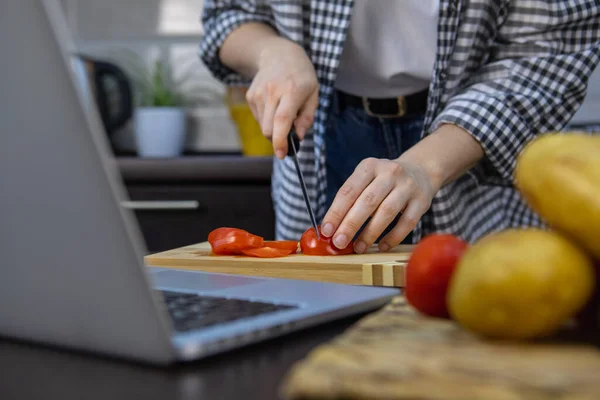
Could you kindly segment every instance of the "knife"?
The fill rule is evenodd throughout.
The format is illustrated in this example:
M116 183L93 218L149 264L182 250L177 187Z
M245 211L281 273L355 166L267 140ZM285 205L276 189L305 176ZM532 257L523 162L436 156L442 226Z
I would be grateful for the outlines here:
M295 131L292 129L288 135L288 156L292 157L294 162L298 177L301 187L304 199L311 222L316 232L318 239L321 239L320 233L317 224L316 219L308 195L306 186L297 156L298 148L299 150L300 141Z

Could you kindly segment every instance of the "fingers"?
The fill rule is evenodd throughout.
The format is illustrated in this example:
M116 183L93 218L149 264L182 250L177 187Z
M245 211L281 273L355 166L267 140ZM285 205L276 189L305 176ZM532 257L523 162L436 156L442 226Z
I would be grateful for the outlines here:
M318 101L318 85L312 92L306 91L304 87L298 89L293 81L287 81L283 83L272 81L265 83L259 79L253 83L247 93L246 98L250 108L255 118L259 123L264 136L272 141L276 156L281 159L287 155L287 137L293 124L300 139L303 139L306 133L313 123Z
M253 82L246 94L246 101L256 121L261 125L261 129L264 134L264 127L262 126L264 105L263 107L263 96L261 91L256 87L257 85Z
M322 233L327 237L331 237L336 231L336 236L338 236L337 230L340 226L346 215L363 192L372 182L376 174L377 160L369 158L362 161L357 167L353 173L346 181L339 190L331 206L323 219L322 226ZM338 246L337 242L341 243L345 241L346 245L353 237L348 237L345 232L342 237L334 237L334 244L340 248L346 246Z
M282 97L274 115L273 122L273 136L272 141L276 156L281 159L285 157L288 151L287 144L287 137L291 129L293 123L296 119L299 111L303 105L303 102L295 94L295 90L289 90Z
M355 202L347 213L342 222L337 230L333 240L334 245L339 248L344 248L355 236L370 216L373 215L379 206L390 193L394 186L394 181L387 179L384 174L376 177L373 181L362 193ZM362 253L366 248L365 243L357 242L356 252Z
M297 113L297 109L293 101L290 96L283 96L277 108L273 118L273 138L272 136L273 147L277 158L282 159L286 156L288 151L287 144L287 137L290 131L293 121L296 117Z
M410 193L399 188L394 188L389 194L381 203L375 212L372 218L365 227L356 241L354 248L357 253L362 253L369 248L393 221L402 210L405 209Z
M248 104L255 118L259 124L262 132L265 137L270 140L272 139L273 127L273 118L280 101L280 97L276 85L272 83L263 84L259 81L253 83L247 93L246 98Z
M340 249L346 247L359 231L364 226L354 245L355 252L361 253L367 250L396 218L402 212L401 217L390 233L383 238L380 244L380 250L384 251L397 245L412 231L421 217L429 207L433 195L428 188L427 176L419 170L419 166L404 164L388 160L366 159L360 164L338 192L322 223L322 231L325 237L333 237L333 244ZM370 216L371 220L365 225Z
M306 134L307 131L312 127L314 120L315 113L318 106L318 90L315 90L308 99L306 103L302 106L297 117L294 122L294 126L298 137L302 140Z
M269 95L265 104L264 109L260 123L263 134L267 139L272 140L273 132L273 121L276 110L279 104L279 98L273 95Z
M407 206L395 227L379 242L379 251L386 251L398 245L416 226L421 217L427 210L429 206L426 202L417 198L410 201Z

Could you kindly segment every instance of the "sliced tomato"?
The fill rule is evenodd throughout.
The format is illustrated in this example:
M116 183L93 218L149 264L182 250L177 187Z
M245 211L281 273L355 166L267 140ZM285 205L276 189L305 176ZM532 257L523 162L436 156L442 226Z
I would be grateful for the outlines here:
M289 249L276 248L268 247L259 247L261 248L245 249L242 250L243 254L256 257L263 258L270 258L281 257L286 256L292 254L293 250Z
M291 250L293 254L297 251L299 243L297 241L287 240L282 240L280 241L265 241L264 246L277 249L280 249Z
M332 242L332 238L326 238L321 232L320 239L317 236L315 229L311 227L302 235L300 243L302 253L309 255L345 255L354 253L353 244L349 243L344 249L339 249L334 246ZM320 232L320 225L319 227L318 226Z
M242 254L242 250L263 247L264 243L264 238L247 233L232 235L211 241L210 243L213 253L221 255L233 255Z
M222 227L211 231L208 236L208 240L211 246L213 253L223 255L237 255L242 254L242 250L261 247L264 245L264 240L261 236L254 235L245 230L236 228Z
M211 242L225 237L238 235L242 234L246 235L251 234L245 230L234 228L226 227L222 227L213 230L209 233L208 237L208 241Z

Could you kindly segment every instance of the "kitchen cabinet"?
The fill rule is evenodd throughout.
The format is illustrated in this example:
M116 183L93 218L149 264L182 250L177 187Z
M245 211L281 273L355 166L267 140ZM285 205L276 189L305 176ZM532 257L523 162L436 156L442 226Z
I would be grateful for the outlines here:
M129 197L124 206L133 210L142 232L148 251L152 253L204 241L211 230L221 226L231 226L249 230L266 238L274 238L274 216L271 195L270 179L272 168L272 158L233 156L192 156L168 160L143 159L132 157L121 157L117 160Z

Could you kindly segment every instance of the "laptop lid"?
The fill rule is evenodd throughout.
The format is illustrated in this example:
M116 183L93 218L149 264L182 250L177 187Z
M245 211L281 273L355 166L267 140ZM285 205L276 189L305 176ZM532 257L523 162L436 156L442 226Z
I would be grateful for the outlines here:
M168 320L155 299L142 265L143 246L132 216L119 205L125 196L114 161L108 157L109 147L98 116L85 109L70 66L64 17L58 1L21 0L0 2L0 52L2 60L2 76L0 92L0 251L3 275L0 279L0 335L13 337L155 362L165 362L173 359Z

